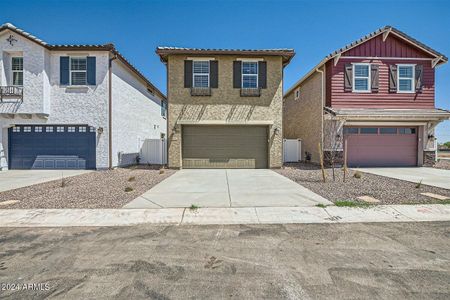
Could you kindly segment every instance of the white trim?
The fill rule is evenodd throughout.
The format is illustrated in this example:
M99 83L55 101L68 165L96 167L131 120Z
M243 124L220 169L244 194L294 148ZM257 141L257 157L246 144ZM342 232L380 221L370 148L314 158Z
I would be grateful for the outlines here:
M254 88L259 88L259 66L258 61L246 60L241 62L241 88L245 88L243 87L244 79L243 81L244 75L249 77L251 76L256 77L256 87ZM243 73L243 69L244 63L256 63L256 74L245 74Z
M352 63L352 70L353 74L352 79L352 92L357 93L371 93L371 64L369 63ZM368 68L368 77L367 77L358 76L358 79L365 79L367 78L368 81L367 90L356 90L355 87L355 80L357 76L355 76L355 66L367 66Z
M398 127L405 126L420 126L425 125L428 123L426 122L410 122L394 121L390 122L374 121L347 121L346 123L345 121L345 126L366 126L364 125L373 126L400 126Z
M205 60L201 59L203 60L194 60L192 64L192 87L197 88L204 88L206 87L196 87L195 84L195 77L196 75L200 76L204 76L207 75L208 79L208 84L206 88L208 88L210 87L210 60ZM194 63L197 62L207 62L208 64L208 73L195 73L194 70Z
M69 86L81 87L86 86L87 86L87 56L69 56ZM71 63L73 58L78 59L85 59L86 61L86 70L72 70L72 63ZM72 72L85 73L85 83L83 84L78 84L76 85L72 84Z
M188 57L185 59L189 60L196 61L204 61L217 60L213 57Z
M410 94L411 93L415 93L415 68L416 64L397 64L397 93L406 93ZM408 78L404 77L401 79L406 80L411 80L411 87L412 89L408 91L401 91L400 88L400 76L399 67L411 67L412 69L412 78Z
M236 61L242 61L251 62L255 62L264 61L264 59L262 58L236 58Z
M11 86L22 87L24 82L23 83L24 79L23 56L11 56L11 73L10 72L11 80ZM13 70L13 64L12 60L16 58L22 58L22 70ZM14 73L22 73L22 85L15 85L14 82Z

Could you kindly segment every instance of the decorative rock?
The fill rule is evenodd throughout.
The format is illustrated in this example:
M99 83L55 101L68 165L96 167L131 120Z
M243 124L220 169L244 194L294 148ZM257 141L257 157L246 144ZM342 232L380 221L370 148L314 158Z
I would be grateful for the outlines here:
M370 196L361 196L356 198L367 203L378 203L381 201Z
M17 200L8 200L6 201L2 201L0 202L0 206L5 206L15 204L21 201Z
M449 197L437 194L427 192L425 193L421 193L421 195L422 195L433 198L440 200L445 200L450 199Z

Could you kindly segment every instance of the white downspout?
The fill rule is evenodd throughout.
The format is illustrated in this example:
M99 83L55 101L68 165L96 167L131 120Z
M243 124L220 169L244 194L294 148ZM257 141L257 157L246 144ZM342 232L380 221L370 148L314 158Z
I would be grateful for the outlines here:
M320 73L321 73L321 95L322 107L321 112L322 110L321 127L321 144L322 150L323 152L324 144L324 136L323 132L324 126L324 118L323 109L325 105L324 100L324 81L325 83L324 76L324 71L323 71L318 68L316 68L316 71Z

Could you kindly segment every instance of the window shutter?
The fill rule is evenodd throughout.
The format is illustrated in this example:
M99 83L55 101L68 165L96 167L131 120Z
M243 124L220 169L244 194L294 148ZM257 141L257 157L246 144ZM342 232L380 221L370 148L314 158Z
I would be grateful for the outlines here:
M371 91L374 92L378 92L379 88L379 66L375 64L371 64Z
M61 56L60 59L60 84L63 85L69 85L70 83L70 78L69 80L70 75L69 66L70 61L68 56Z
M261 88L265 89L267 86L267 62L263 61L259 61L261 62L258 62L258 87Z
M185 60L184 63L184 87L186 88L190 88L192 87L192 83L193 77L192 79L193 74L192 65L192 60Z
M423 83L423 65L416 65L415 68L415 88L416 92L420 92L422 91Z
M344 91L349 92L353 91L352 90L353 78L353 68L352 64L345 64L344 79Z
M241 61L234 61L233 64L233 88L241 88Z
M214 60L213 60L211 61L210 62L210 87L213 88L218 88L218 61Z
M96 57L92 56L88 56L87 59L87 84L90 85L96 85Z
M390 65L389 68L389 92L392 93L396 93L397 91L397 65Z

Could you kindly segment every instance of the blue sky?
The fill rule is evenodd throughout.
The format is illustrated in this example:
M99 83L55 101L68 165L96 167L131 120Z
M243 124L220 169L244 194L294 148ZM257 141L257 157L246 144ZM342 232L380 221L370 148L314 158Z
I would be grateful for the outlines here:
M158 87L165 93L165 68L153 51L160 45L192 47L227 48L295 48L297 55L285 70L285 90L329 53L385 25L392 25L450 57L450 1L285 1L281 0L247 1L228 0L204 1L138 1L128 0L70 1L66 0L54 1L43 0L37 1L1 0L0 23L10 22L51 44L71 44L86 43L95 44L113 42L122 54L140 70ZM450 109L450 65L446 64L436 69L436 107ZM450 141L450 120L438 126L437 136L440 141Z

